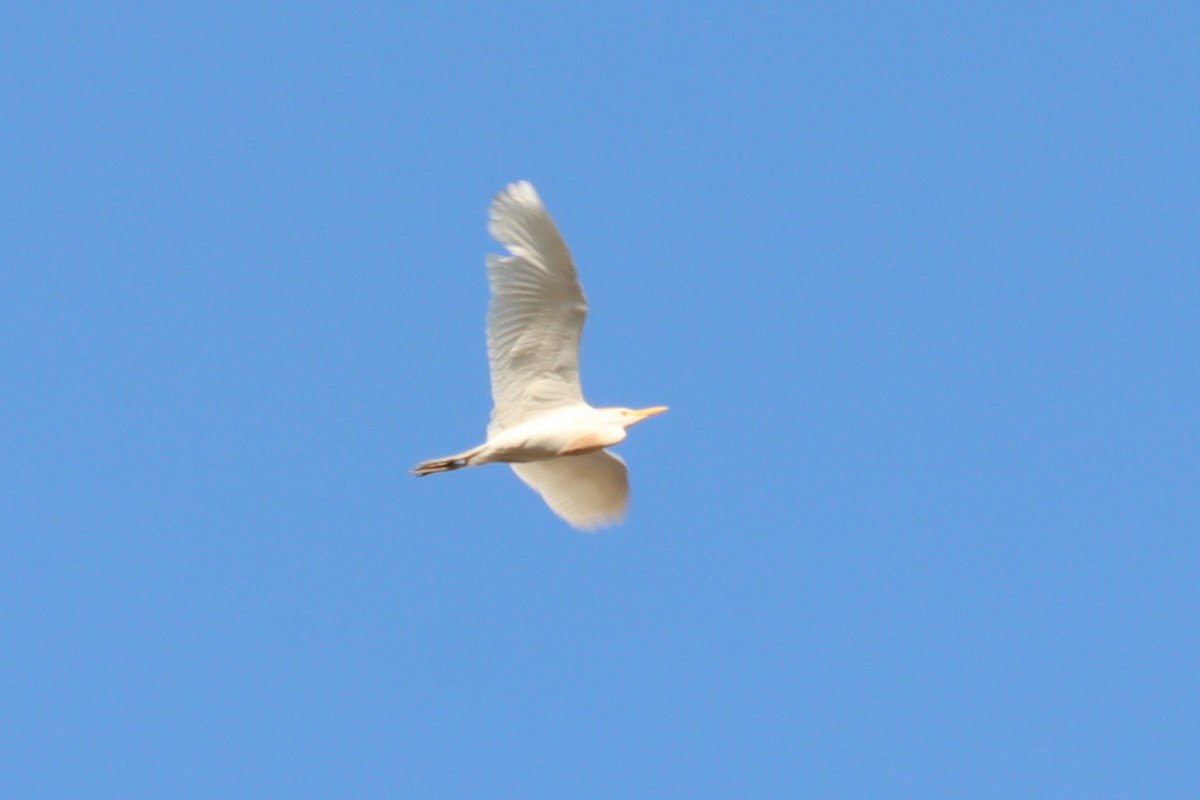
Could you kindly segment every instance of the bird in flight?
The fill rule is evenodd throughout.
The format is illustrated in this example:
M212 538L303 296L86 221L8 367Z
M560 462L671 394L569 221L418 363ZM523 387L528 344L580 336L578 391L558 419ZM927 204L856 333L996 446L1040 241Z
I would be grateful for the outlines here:
M488 313L487 330L493 409L485 443L460 453L419 463L411 472L419 476L493 463L509 463L519 478L538 493L557 515L578 529L591 530L621 521L628 505L629 487L625 462L606 448L625 440L627 427L667 410L663 405L640 409L592 407L583 398L578 369L579 347L587 306L568 247L532 185L528 181L510 184L492 200L488 230L509 251L510 256L487 255L487 266L492 297Z

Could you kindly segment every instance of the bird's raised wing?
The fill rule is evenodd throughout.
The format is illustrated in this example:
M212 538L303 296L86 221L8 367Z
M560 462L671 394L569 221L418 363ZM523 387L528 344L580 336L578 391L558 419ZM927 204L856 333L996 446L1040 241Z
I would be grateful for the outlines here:
M629 490L627 471L624 461L614 453L603 450L584 455L563 457L542 461L510 465L518 477L541 495L555 513L576 528L590 530L618 522L623 518L628 504Z
M586 304L568 248L532 185L527 182L513 183L495 197L490 208L489 232L512 253L506 257L488 255L487 262L492 297L488 318L488 344L493 400L493 425L508 428L552 408L583 402L578 372L579 341L586 314Z

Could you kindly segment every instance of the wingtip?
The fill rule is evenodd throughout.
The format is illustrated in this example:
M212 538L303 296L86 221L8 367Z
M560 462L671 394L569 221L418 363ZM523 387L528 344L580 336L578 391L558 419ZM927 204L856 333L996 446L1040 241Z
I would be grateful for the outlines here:
M510 184L495 195L489 208L488 221L488 230L496 240L515 252L514 248L538 249L538 237L544 237L546 232L540 229L547 223L553 229L553 222L549 220L545 206L532 183L522 180ZM554 234L561 238L555 229Z
M616 515L610 515L597 518L591 518L581 521L573 521L563 518L573 529L581 533L588 534L592 534L597 533L605 529L621 525L626 521L626 514L623 512Z
M518 180L507 185L492 197L492 206L493 212L507 202L512 202L522 204L542 205L541 199L532 183L526 180Z

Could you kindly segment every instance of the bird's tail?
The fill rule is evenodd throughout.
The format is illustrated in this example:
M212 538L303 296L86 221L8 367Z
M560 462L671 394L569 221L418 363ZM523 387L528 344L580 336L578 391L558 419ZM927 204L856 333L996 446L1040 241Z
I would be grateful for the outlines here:
M431 474L450 471L470 466L469 459L481 451L484 447L481 445L458 454L446 457L427 460L420 463L410 471L414 476L423 476Z

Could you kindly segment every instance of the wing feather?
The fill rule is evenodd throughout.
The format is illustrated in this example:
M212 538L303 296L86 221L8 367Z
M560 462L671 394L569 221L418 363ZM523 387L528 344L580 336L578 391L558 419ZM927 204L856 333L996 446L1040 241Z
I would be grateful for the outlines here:
M628 505L629 487L625 463L618 455L607 451L598 451L586 455L563 457L542 461L511 465L518 477L541 495L544 500L556 514L578 529L591 530L618 522L624 517Z
M494 407L492 424L507 428L553 408L583 402L578 370L579 344L587 307L572 258L562 236L530 183L513 183L495 197L490 208L489 232L511 252L508 256L488 255L487 262L492 297L488 318L488 346Z

